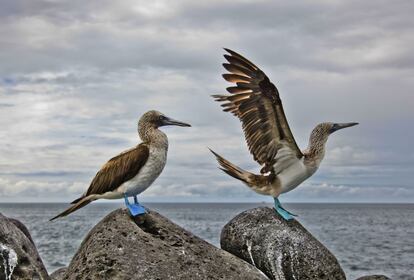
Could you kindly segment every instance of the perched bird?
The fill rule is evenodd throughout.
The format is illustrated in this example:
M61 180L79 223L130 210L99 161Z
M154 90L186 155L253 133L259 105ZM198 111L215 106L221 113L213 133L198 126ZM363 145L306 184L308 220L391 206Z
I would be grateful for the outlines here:
M337 130L357 125L359 123L321 123L314 128L310 136L308 148L302 151L298 148L285 116L278 90L265 74L254 64L239 54L229 49L225 49L228 53L223 56L229 62L222 65L229 73L222 75L225 80L236 85L226 89L232 95L213 95L216 101L223 102L224 111L230 112L240 119L249 149L254 158L262 167L259 175L244 170L225 159L213 151L223 171L235 178L240 180L257 193L273 196L276 210L284 219L289 220L293 218L291 213L285 210L281 205L278 198L280 194L291 191L315 173L324 157L325 151L325 145L330 135Z
M157 111L151 110L142 115L138 123L138 133L143 142L133 148L123 152L109 160L97 173L91 183L87 191L80 197L72 202L72 206L50 220L69 215L73 212L95 200L100 199L118 199L124 197L126 205L132 216L140 215L145 213L145 209L138 203L137 195L147 189L161 173L166 163L168 147L168 139L165 133L158 129L161 126L173 125L187 127L192 125L169 118ZM128 197L134 197L134 204L129 203Z

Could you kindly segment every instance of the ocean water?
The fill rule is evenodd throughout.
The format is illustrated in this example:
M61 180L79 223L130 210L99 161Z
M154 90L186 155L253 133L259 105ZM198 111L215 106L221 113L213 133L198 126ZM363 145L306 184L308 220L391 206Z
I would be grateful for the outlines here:
M384 274L394 279L414 279L414 204L291 204L286 203L284 207L299 215L298 220L337 257L346 274L348 279L355 279L361 276L373 274ZM90 205L66 218L51 222L47 221L67 206L67 204L40 204L0 204L0 213L20 220L28 227L46 266L50 273L59 268L67 265L88 232L96 223L112 210L122 206L122 204L110 203L97 203ZM188 230L219 247L219 238L222 227L232 218L239 213L247 209L265 205L261 204L231 203L206 203L202 204L180 203L145 203L146 206L157 211Z

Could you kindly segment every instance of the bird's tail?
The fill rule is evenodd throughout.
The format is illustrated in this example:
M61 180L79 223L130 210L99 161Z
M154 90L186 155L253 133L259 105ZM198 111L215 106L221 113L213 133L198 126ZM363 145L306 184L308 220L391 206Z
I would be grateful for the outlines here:
M247 184L251 180L248 178L255 174L253 174L240 168L224 158L212 150L210 148L210 150L215 156L217 160L221 167L218 169L220 169L229 175Z
M51 219L49 220L52 221L58 218L66 216L75 211L85 206L94 200L95 200L93 197L90 196L84 197L76 201L77 202L64 211Z
M243 182L248 186L258 193L267 195L272 193L268 193L273 188L267 188L273 184L274 179L275 179L273 175L257 175L250 172L246 171L235 165L210 149L210 150L215 156L217 160L220 165L220 169L229 175Z

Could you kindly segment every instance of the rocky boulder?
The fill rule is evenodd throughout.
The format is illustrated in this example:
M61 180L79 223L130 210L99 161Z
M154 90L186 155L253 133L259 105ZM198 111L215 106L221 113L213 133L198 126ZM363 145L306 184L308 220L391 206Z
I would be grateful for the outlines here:
M7 218L0 213L0 279L11 279L15 280L22 279L49 279L48 274L26 227L20 222L16 220Z
M357 279L355 280L391 280L391 278L386 277L388 276L380 275L371 275L369 276L364 276Z
M51 274L50 276L51 280L62 280L66 278L64 278L67 268L65 267L61 267L63 268L58 269Z
M138 221L131 218L126 210L118 209L107 216L92 229L82 243L78 251L65 272L64 279L173 279L268 279L264 274L253 266L195 236L152 210L145 215L143 221Z
M345 275L338 262L332 253L315 238L296 220L286 221L276 213L273 208L262 207L245 211L234 218L223 228L221 235L221 248L254 265L262 271L271 279L283 280L294 279L313 279L317 280L332 279L336 279L340 280L345 279Z

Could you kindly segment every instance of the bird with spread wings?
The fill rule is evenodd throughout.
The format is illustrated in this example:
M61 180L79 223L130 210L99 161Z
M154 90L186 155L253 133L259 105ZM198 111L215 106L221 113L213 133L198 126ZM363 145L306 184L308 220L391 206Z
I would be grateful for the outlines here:
M292 214L283 208L278 199L279 195L292 190L315 173L325 154L325 144L330 134L339 129L356 125L358 123L333 123L329 122L318 124L312 131L307 149L303 151L300 150L293 136L284 112L278 89L269 79L263 71L250 61L239 54L229 49L224 49L228 52L224 56L228 63L223 63L224 68L230 73L223 74L224 79L234 85L226 89L231 95L213 95L216 101L222 102L223 111L232 113L241 121L246 141L250 152L257 163L261 166L260 175L249 172L244 170L212 151L220 165L220 169L235 178L243 182L257 193L274 197L276 211L287 220L293 219Z

